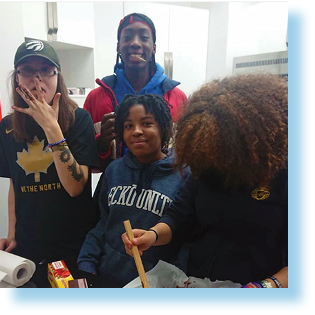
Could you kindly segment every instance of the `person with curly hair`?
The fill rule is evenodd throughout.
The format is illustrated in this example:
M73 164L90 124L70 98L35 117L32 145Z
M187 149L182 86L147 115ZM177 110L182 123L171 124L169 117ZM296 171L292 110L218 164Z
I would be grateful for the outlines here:
M173 166L173 156L168 147L172 134L173 123L169 104L162 96L147 94L143 95L126 95L117 109L115 120L115 131L120 139L129 149L124 157L114 160L107 168L102 178L101 187L98 199L100 208L101 219L94 229L89 232L83 245L78 260L78 266L80 270L93 274L97 274L99 279L104 279L104 286L121 287L137 277L137 270L133 259L126 254L120 237L124 230L123 221L130 220L131 224L146 229L158 222L164 212L171 203L177 192L185 179ZM144 255L142 261L146 271L152 269L160 259L173 262L177 259L180 248L180 243L174 240L169 245L158 248L153 248ZM155 234L152 230L150 233Z
M189 103L178 123L175 141L176 165L180 170L188 165L192 173L185 182L172 204L164 214L158 224L151 228L158 234L158 239L150 232L138 229L133 230L135 238L132 242L142 252L153 246L167 244L177 232L179 227L186 227L188 231L195 229L194 241L189 250L188 275L202 278L208 277L211 281L220 280L229 280L250 288L288 287L288 263L287 259L288 241L288 173L287 168L288 154L288 86L286 80L278 76L266 74L251 74L234 76L214 81L204 85L189 97ZM125 245L126 252L131 255L131 243L125 234L121 236Z

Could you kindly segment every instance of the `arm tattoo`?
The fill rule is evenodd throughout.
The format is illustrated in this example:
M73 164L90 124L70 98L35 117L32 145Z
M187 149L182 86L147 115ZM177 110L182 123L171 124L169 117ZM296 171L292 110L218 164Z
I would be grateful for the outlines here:
M79 165L79 174L77 171L77 162L74 160L72 165L68 165L67 169L71 172L72 177L77 181L79 182L83 177L84 179L84 174L82 169ZM64 148L61 150L60 159L63 163L69 162L69 161L71 157L71 153L69 149L68 148Z
M65 148L62 148L60 156L60 160L65 163L69 161L71 157L71 154L69 148L63 147Z
M70 171L72 176L75 180L79 182L83 177L84 179L84 176L82 168L79 165L79 174L77 171L77 166L76 168L77 162L74 160L73 164L68 166L68 170Z

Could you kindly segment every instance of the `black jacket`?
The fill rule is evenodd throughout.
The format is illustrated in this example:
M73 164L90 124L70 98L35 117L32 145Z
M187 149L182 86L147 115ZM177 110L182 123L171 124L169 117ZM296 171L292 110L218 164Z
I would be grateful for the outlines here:
M251 196L254 189L244 189L234 192L224 189L223 180L216 175L196 180L191 175L186 181L172 204L164 214L160 221L169 224L175 236L180 229L187 231L195 231L195 240L189 252L188 275L202 278L206 277L213 281L218 280L230 280L234 282L245 284L252 281L265 279L277 272L287 264L288 216L288 175L287 170L282 170L269 188L270 195L265 199Z

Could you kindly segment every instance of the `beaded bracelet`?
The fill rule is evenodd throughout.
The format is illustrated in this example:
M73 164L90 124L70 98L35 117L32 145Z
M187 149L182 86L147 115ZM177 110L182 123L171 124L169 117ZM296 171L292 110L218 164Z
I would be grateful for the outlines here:
M254 285L258 288L263 288L263 284L262 286L261 282L249 282Z
M270 280L271 278L275 283L277 287L278 288L282 288L281 284L279 280L273 276L270 276Z
M54 143L48 144L48 147L52 148L53 147L66 141L65 137L64 139L63 139L59 141Z
M155 233L156 237L156 241L154 242L157 242L158 238L158 233L153 229L149 229L149 231L151 231Z

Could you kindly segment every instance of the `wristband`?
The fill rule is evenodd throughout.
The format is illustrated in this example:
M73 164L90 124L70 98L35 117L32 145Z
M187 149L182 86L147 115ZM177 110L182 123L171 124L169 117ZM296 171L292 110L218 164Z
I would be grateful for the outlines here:
M53 147L66 141L65 137L64 139L63 139L59 141L54 143L48 144L48 147L52 148Z
M111 154L111 149L110 147L108 151L104 153L98 150L98 156L103 159L104 159L108 158Z
M158 233L153 229L149 229L149 231L151 231L155 233L156 237L156 241L154 242L157 242L158 238Z
M271 283L270 282L266 280L263 280L259 282L262 284L263 288L273 288Z
M263 288L263 286L261 282L249 282L254 285L258 288Z
M58 151L63 149L65 147L69 145L64 141L60 143L53 146L47 145L47 148L46 146L45 151L46 153Z
M275 283L277 287L278 288L282 288L281 284L278 279L273 276L270 276L270 280L271 278Z
M52 152L58 151L67 146L67 143L66 142L62 142L62 143L56 145L52 147L49 147Z

